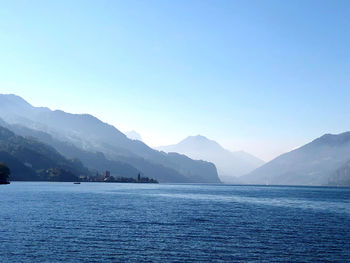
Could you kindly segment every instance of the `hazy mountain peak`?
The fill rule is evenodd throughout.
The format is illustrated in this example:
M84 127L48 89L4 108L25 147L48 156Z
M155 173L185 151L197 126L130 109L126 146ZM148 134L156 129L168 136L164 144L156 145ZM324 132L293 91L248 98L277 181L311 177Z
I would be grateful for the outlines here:
M17 102L26 104L31 105L21 97L17 95L13 94L0 94L1 99L5 99L4 98L8 100L11 100L13 102Z
M50 111L50 109L46 107L35 107L33 106L21 97L14 94L0 94L0 110L4 112L9 112L13 115L17 117L22 115L23 111L24 112L28 115L32 115L39 112L45 112ZM10 118L14 116L7 116Z
M129 139L142 141L142 138L140 134L133 130L125 132L125 134Z
M314 143L324 144L333 145L342 144L350 141L350 132L343 132L345 133L337 134L338 135L328 133L316 139L311 143Z
M223 147L216 142L216 141L208 139L207 137L201 135L197 135L195 136L189 136L183 140L178 143L178 145L186 146L191 147L199 147L203 149L206 147L222 148ZM209 150L208 148L207 150Z
M199 135L191 136L186 137L189 139L204 140L210 140L208 138L202 135L198 134Z
M25 107L32 108L33 106L19 96L12 94L0 94L0 99L2 103L2 106L10 107L9 106L15 107L19 107L23 108Z
M243 151L231 152L223 148L220 144L201 135L197 135L195 136L189 136L177 144L173 145L159 147L156 149L168 152L175 152L187 155L191 158L213 162L216 166L218 170L220 178L224 181L229 182L235 181L234 176L240 176L253 170L263 164L263 161Z
M189 136L182 141L188 140L192 140L205 141L210 141L208 138L202 135L199 134L194 136Z

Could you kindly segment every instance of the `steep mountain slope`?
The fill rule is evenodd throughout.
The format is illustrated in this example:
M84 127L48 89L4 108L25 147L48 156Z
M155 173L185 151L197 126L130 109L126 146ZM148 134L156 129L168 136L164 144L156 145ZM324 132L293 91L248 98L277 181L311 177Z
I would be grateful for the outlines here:
M24 165L24 163L20 160L16 158L9 153L8 152L0 151L0 161L4 163L9 167L11 171L10 180L17 181L36 181L41 179L37 176L37 175L34 170Z
M343 165L333 173L331 175L328 180L328 185L341 186L350 186L350 160Z
M71 114L58 110L52 111L47 108L38 108L32 106L21 98L14 95L0 95L0 118L11 124L19 124L28 128L42 131L49 134L54 138L59 140L68 142L79 148L89 152L102 152L108 160L119 161L126 163L136 168L150 177L155 178L159 181L164 182L201 182L194 179L204 177L198 174L197 166L201 166L204 172L206 182L216 183L220 182L217 174L216 169L212 169L212 164L205 162L200 162L192 160L188 160L180 155L175 158L166 154L155 151L142 142L137 140L131 140L113 126L102 122L93 116L86 114ZM179 169L183 166L182 162L186 162L186 169Z
M261 184L298 185L321 185L328 184L331 175L349 159L350 153L350 132L346 132L338 135L327 134L297 149L282 155L271 161L242 178L245 183Z
M80 161L76 159L68 160L61 155L53 148L36 140L15 135L14 133L7 129L0 126L0 161L6 163L11 170L11 180L41 180L64 181L76 181L80 175L90 175L88 169L83 166Z
M16 124L11 125L4 122L2 122L2 125L19 135L26 137L36 138L39 141L49 145L53 147L60 153L66 157L71 159L76 158L82 161L85 166L96 172L102 173L103 171L108 170L113 174L111 175L136 178L140 171L124 162L115 161L109 160L105 157L103 153L99 152L94 153L92 152L85 151L75 146L71 143L66 142L55 139L50 135L44 132L32 129Z
M237 177L250 172L264 163L263 161L243 151L231 152L225 149L218 143L203 136L200 135L196 136L190 136L177 144L173 145L157 147L156 149L169 153L174 152L184 154L194 159L212 162L216 165L220 179L225 182L232 183L237 183L239 179Z

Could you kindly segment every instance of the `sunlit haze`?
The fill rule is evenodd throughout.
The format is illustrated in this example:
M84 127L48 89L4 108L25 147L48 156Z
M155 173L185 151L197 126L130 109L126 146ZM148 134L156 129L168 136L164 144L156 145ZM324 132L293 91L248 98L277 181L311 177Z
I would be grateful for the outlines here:
M350 262L350 0L2 0L0 10L0 254L0 262L210 262Z
M315 1L93 1L77 1L4 1L0 10L0 93L12 93L20 96L35 106L44 106L73 113L89 113L125 132L133 129L141 134L144 142L153 147L177 143L188 136L200 134L216 141L229 150L244 150L266 161L306 143L326 133L338 133L350 130L350 87L350 1Z

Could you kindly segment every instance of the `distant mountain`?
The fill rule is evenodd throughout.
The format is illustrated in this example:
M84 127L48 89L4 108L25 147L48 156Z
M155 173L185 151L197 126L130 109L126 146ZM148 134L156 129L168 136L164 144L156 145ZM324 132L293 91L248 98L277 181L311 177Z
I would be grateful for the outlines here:
M334 184L341 184L347 180L346 177L348 167L346 163L350 158L350 132L346 132L337 135L327 134L299 148L284 154L269 162L242 178L245 183L260 184L295 185L328 185L332 180Z
M125 134L129 139L142 141L142 138L140 134L133 130L131 131L129 131L125 132Z
M157 147L156 149L169 153L174 152L184 154L194 159L212 162L216 165L220 179L224 182L229 183L239 183L240 181L238 177L250 172L265 163L263 161L245 152L241 151L231 152L223 148L220 144L201 135L190 136L183 140L177 144L173 145Z
M138 140L131 140L117 129L115 127L103 122L91 115L85 114L71 114L59 110L53 111L47 108L34 107L21 98L15 95L0 95L0 117L11 125L17 124L33 130L43 132L50 135L54 140L63 142L74 145L78 149L91 153L102 152L105 159L126 164L133 167L145 176L156 179L160 182L177 182L181 183L192 182L220 183L215 166L208 162L202 162L189 159L185 156L179 155L175 156L162 153L152 149L142 142ZM201 174L197 173L201 170Z
M78 159L72 159L68 160L60 154L53 148L34 139L18 136L6 128L0 126L0 161L6 164L10 168L11 172L10 180L27 180L70 181L74 181L79 180L80 175L88 176L90 173L87 168L84 167Z

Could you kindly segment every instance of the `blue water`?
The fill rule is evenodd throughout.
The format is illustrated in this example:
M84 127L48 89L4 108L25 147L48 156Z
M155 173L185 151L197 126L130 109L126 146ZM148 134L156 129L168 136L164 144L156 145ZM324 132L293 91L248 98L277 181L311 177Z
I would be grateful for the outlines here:
M70 183L14 183L0 187L0 262L7 262L350 262L350 188L237 186L223 185L165 185L84 183L77 185Z

